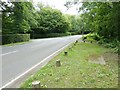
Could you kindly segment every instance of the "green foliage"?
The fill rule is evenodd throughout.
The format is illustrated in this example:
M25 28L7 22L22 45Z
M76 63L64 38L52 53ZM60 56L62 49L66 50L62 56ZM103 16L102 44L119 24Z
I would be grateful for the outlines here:
M96 33L90 33L88 34L83 36L83 39L85 40L92 41L96 41L94 40L99 41L101 39L99 35Z
M33 7L32 3L30 2L14 2L16 3L12 3L14 4L14 9L13 7L14 14L13 18L14 20L13 24L14 26L13 31L14 29L15 33L28 33L26 32L30 31L30 27L34 27L36 24L33 14L34 13L32 13L34 8Z
M56 9L52 9L51 7L47 6L48 7L41 5L39 7L40 10L36 10L31 2L13 2L5 3L7 2L3 2L1 3L2 15L2 23L3 37L5 37L5 41L4 39L3 42L4 43L8 43L15 42L13 38L8 38L9 37L10 36L5 34L21 34L30 33L32 38L35 37L35 38L42 37L52 37L61 36L70 35L67 32L70 30L71 26L71 24L68 18L65 14L64 16L60 11ZM7 41L6 39L7 37L8 39Z
M77 32L80 27L79 28L78 21L78 17L74 16L70 16L69 20L70 18L72 28L71 28L70 32Z
M100 37L99 43L102 44L107 47L114 48L115 48L116 51L118 51L118 46L119 42L118 37L119 35L118 34L120 18L120 3L116 2L84 2L81 8L82 11L83 9L83 15L82 13L81 17L85 22L86 24L84 25L84 29L90 28L88 29L92 31L91 32L97 33L101 38Z
M11 32L10 28L12 28L12 22L13 24L12 15L13 15L12 12L12 5L11 7L7 6L11 3L2 2L0 3L0 7L2 10L1 9L2 13L1 11L2 19L2 31L3 35L5 33L10 33Z
M120 41L116 40L113 41L108 43L106 40L107 39L100 39L102 40L98 41L98 43L108 48L112 48L115 53L119 53L120 55L120 50L119 52L120 46Z
M68 31L71 32L72 35L78 34L82 34L83 32L83 23L80 17L79 16L71 15L66 15L68 18L70 22L71 26L70 30Z
M67 36L71 34L69 33L50 33L48 34L33 34L35 35L30 37L32 38L33 37L36 39L40 38L44 38L57 37Z
M32 13L34 12L34 8L31 2L12 2L10 3L2 2L1 5L2 8L3 6L2 11L2 24L3 34L9 34L13 33L11 34L22 33L26 33L30 31L30 29L37 26L37 21L36 21L34 16L36 16ZM11 7L10 5L11 3Z
M37 19L38 23L38 27L37 28L33 28L33 30L37 35L37 33L41 34L54 33L65 33L69 30L70 26L69 25L70 23L67 19L60 11L56 9L52 9L51 7L42 7L40 8L41 10L37 12L35 12L39 15Z
M80 16L87 20L84 21L88 24L85 25L89 26L89 28L98 34L100 34L98 35L108 40L112 40L117 39L118 33L118 22L119 18L118 20L119 15L118 12L119 12L118 8L120 7L120 3L108 2L103 3L101 2L94 2L90 3L87 2L83 3L83 7L82 7L84 11L83 15Z
M30 34L5 34L7 35L2 35L2 44L6 44L20 42L29 41L30 39Z

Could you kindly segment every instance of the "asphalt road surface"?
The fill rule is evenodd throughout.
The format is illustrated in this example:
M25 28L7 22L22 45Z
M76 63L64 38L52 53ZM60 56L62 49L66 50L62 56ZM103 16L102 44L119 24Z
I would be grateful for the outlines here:
M71 36L55 38L39 39L33 40L25 44L20 45L8 46L2 46L2 54L0 56L2 56L2 86L6 84L18 76L23 73L30 68L41 61L45 58L53 53L63 47L67 44L71 42L73 42L81 37L81 35L74 35L76 36Z

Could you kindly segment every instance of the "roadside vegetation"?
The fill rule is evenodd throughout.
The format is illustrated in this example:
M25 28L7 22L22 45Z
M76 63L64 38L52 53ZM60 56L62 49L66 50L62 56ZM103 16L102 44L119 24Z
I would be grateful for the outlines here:
M44 67L40 70L34 75L31 75L26 81L21 84L21 88L32 88L32 82L37 80L41 82L41 88L118 88L118 58L117 54L113 53L112 50L109 49L99 45L95 43L85 42L86 43L80 42L78 42L78 43L74 45L74 44L71 45L67 48L61 53L53 59ZM60 60L61 64L61 66L60 67L56 67L56 60ZM68 51L68 55L65 55L64 52Z
M31 39L30 41L20 42L13 43L7 44L2 45L4 46L10 46L21 45L26 44L31 42Z

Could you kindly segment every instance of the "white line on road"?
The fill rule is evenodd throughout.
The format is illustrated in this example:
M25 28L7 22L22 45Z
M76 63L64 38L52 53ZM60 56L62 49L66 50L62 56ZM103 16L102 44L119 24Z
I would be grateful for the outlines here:
M10 54L18 52L17 50L15 51L14 51L2 54L0 56L4 56Z
M1 87L0 90L3 88L7 87L8 86L18 79L26 74L30 71L34 69L35 68L48 59L59 52L60 51L64 49L72 43L71 41L70 43L69 43L55 52L44 59L40 62L29 69L14 79L12 80L8 83Z

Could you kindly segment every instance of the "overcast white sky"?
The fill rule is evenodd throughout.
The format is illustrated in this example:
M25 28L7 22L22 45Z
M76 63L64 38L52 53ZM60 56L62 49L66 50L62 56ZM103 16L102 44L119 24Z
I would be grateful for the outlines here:
M42 2L43 4L47 5L47 4L54 8L61 10L61 12L68 14L74 15L78 14L78 11L76 10L77 6L71 7L68 11L67 9L64 5L66 1L67 0L33 0L34 3Z

